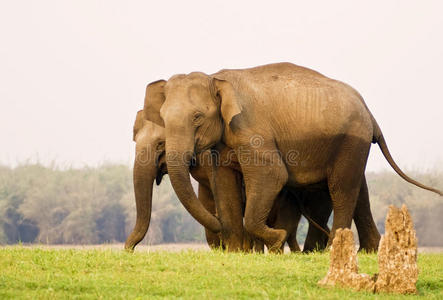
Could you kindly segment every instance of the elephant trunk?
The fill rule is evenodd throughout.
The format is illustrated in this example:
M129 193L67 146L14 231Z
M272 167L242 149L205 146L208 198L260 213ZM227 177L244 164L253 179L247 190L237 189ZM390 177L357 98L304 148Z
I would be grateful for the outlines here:
M166 149L166 159L168 167L168 172L171 183L180 201L191 215L202 225L214 233L219 233L221 230L221 224L217 218L207 210L197 198L190 181L189 167L193 154L193 137L187 143L183 141L183 135L174 137L167 136Z
M125 245L125 249L132 251L139 242L143 239L147 232L150 224L152 204L152 195L153 183L156 177L158 170L154 161L149 159L146 151L137 151L137 153L134 164L133 175L134 190L136 203L136 213L137 211L136 223L131 233L127 239Z

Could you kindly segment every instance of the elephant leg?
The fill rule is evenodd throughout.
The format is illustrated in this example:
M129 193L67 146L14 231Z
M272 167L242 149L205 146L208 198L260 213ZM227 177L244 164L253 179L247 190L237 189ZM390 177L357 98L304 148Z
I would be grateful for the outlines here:
M249 233L245 232L244 231L243 240L243 251L246 252L254 252L255 245L255 241L254 239Z
M214 201L212 193L208 188L201 184L199 184L198 192L198 196L199 200L206 209L211 213L215 215L216 213L215 201ZM205 229L205 234L207 242L210 248L213 249L222 247L223 249L219 235L215 233L206 228Z
M291 252L299 252L300 248L296 239L297 228L301 217L301 213L297 206L295 197L292 197L290 193L285 190L283 190L279 195L274 205L273 212L275 215L274 219L274 223L268 223L270 227L277 229L284 229L288 234L286 242L287 242ZM281 248L282 254L284 251L284 243Z
M256 253L264 253L264 242L258 239L254 239L253 243L254 243L253 247L253 251Z
M260 240L256 238L255 238L250 234L248 232L244 232L243 247L243 251L247 252L258 253L264 253L264 243Z
M327 223L332 211L332 204L329 192L325 191L307 191L303 194L306 199L304 204L306 212L309 214L310 218L327 231L329 232L329 227L328 229ZM315 250L322 250L326 248L328 240L328 236L322 231L316 227L311 224L309 224L308 232L304 243L303 252L311 252Z
M294 231L290 233L287 239L287 242L291 252L300 252L301 250L296 238L296 234L297 230L295 229Z
M335 156L327 178L328 182L328 186L331 197L334 214L331 233L327 245L331 245L333 239L338 228L351 228L352 221L360 190L362 177L363 177L367 159L369 153L370 143L367 143L363 140L354 137L349 133L344 139L341 146L341 150Z
M216 210L222 226L222 241L228 251L239 251L243 250L244 228L243 224L242 201L242 185L241 178L236 171L228 167L223 167L221 166L214 169L216 181L211 183L211 188L215 197Z
M241 166L245 183L247 199L246 203L245 220L245 229L254 236L262 240L266 245L270 252L278 252L282 244L286 240L287 232L282 229L273 229L268 227L266 223L270 212L274 204L276 198L287 181L288 175L286 169L281 161L274 161L268 157L265 165L253 162ZM256 157L260 158L260 154L256 153Z
M378 250L378 246L380 239L380 235L374 222L370 208L368 188L364 174L361 183L361 187L356 206L354 214L354 220L358 233L359 237L360 247L359 251L364 250L370 252L374 252Z

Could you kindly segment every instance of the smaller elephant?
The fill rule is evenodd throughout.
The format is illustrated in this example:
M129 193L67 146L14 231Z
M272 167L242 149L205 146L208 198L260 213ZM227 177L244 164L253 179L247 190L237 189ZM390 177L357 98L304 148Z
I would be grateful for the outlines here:
M280 229L284 229L288 234L285 241L288 245L291 252L300 252L301 250L296 238L298 226L302 215L308 219L309 226L303 248L304 254L315 250L319 251L325 249L327 245L329 229L327 223L332 211L332 205L327 192L321 191L309 192L301 191L295 195L291 194L288 190L284 189L278 196L267 220L267 225L272 228ZM264 243L257 239L250 238L245 249L250 249L256 252L264 252ZM284 242L280 249L275 253L284 253Z
M327 223L332 211L332 204L329 196L326 191L299 191L294 194L286 189L283 189L276 200L268 218L267 225L272 228L279 229L284 229L288 234L286 240L291 252L300 252L300 247L296 239L297 229L301 216L305 216L308 220L309 224L308 231L303 248L303 252L307 253L316 250L322 250L326 248L329 235L324 232L330 233ZM280 250L283 252L284 242Z

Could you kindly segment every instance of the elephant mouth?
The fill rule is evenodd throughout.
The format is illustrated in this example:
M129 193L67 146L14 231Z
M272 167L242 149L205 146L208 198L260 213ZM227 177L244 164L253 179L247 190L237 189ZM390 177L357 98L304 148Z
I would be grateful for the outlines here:
M156 181L156 185L160 185L161 182L164 175L167 174L168 174L167 166L165 158L165 153L163 152L157 157L156 162L157 171L155 181Z
M162 164L158 170L156 176L155 181L157 186L160 185L161 182L164 175L167 174L166 165L167 164Z
M166 172L161 169L159 169L156 176L155 177L155 182L158 186L162 182L163 176L166 174L168 174L168 172Z

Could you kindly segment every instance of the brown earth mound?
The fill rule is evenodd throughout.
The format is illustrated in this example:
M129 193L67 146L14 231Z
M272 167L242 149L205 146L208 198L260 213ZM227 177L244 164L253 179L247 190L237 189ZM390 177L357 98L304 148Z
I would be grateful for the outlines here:
M411 217L406 206L404 204L401 209L390 205L385 224L385 233L380 242L378 254L379 272L372 277L366 274L358 274L358 268L357 255L353 235L351 229L338 229L331 247L330 262L330 267L326 277L317 283L322 286L336 286L347 287L357 290L365 290L377 292L385 292L405 294L417 293L416 284L418 278L417 257L417 242L416 235Z

